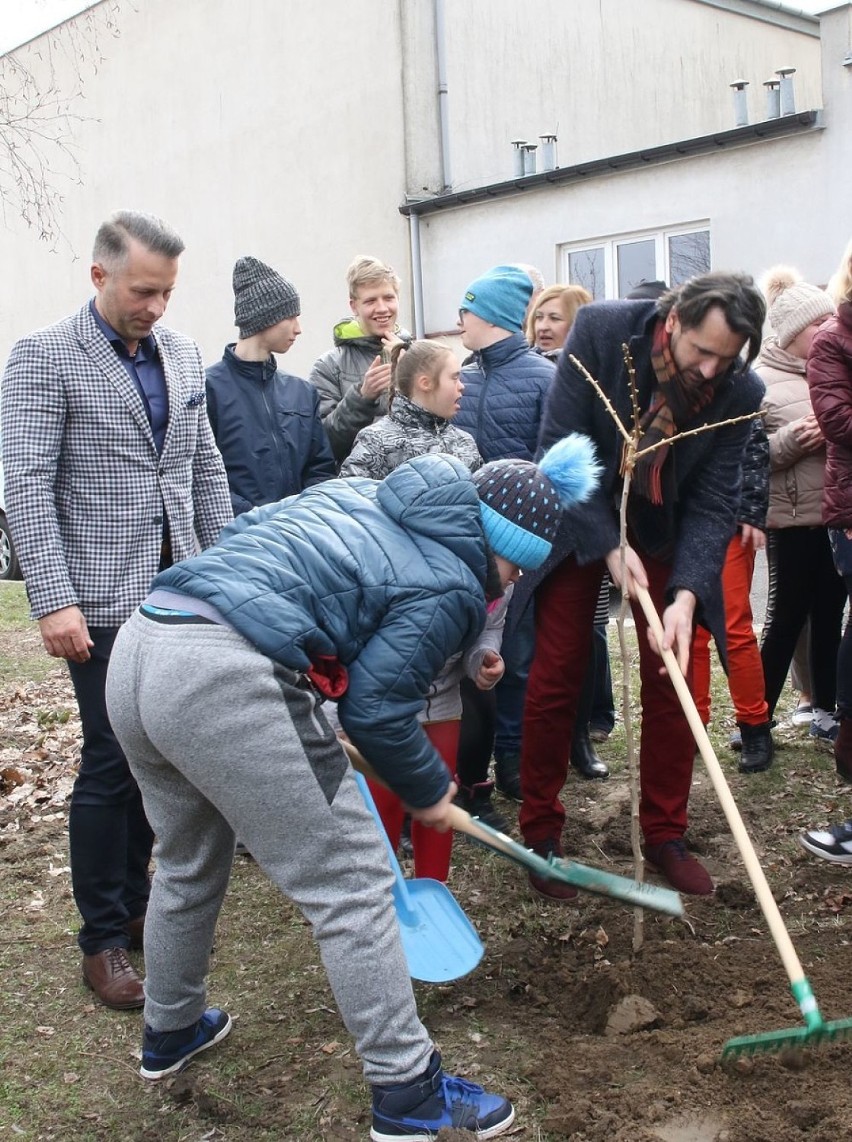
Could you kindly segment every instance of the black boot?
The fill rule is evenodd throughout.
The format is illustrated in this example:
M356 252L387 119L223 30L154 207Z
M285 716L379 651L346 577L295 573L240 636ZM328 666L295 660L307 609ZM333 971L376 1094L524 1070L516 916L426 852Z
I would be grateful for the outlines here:
M742 741L742 748L738 768L741 773L755 773L767 770L772 763L774 754L774 745L769 721L756 726L738 723Z
M476 817L492 828L500 832L507 832L508 826L506 819L502 816L494 806L491 799L494 786L492 782L488 781L475 784L471 787L461 786L454 800L455 804L469 813L471 817Z
M606 765L595 753L587 731L576 726L571 749L570 764L583 778L604 780L609 777L609 771Z
M495 766L496 788L502 795L518 803L522 803L522 797L520 775L520 754L511 754L495 758Z

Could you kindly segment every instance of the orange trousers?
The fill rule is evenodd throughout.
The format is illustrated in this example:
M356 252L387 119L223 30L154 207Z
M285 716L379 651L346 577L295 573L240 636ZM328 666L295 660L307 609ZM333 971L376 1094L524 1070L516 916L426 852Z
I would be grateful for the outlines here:
M765 699L765 685L760 653L754 632L750 596L755 560L754 547L742 545L740 533L736 533L729 544L722 573L725 610L729 692L735 709L737 723L759 725L768 721L768 708ZM693 674L693 693L702 722L707 725L710 719L710 633L702 627L696 627L692 648Z
M453 840L452 830L442 833L412 820L411 837L414 854L415 878L430 878L444 882L448 879ZM389 789L369 781L369 786L394 852L398 849L405 812L401 800ZM455 778L461 719L443 722L424 723L423 728L433 745L444 761L451 777Z

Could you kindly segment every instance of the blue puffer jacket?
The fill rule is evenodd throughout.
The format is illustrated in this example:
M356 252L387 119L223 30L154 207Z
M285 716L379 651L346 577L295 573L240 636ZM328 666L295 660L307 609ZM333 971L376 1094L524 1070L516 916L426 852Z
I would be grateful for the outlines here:
M336 475L336 467L319 412L319 398L313 387L306 381L278 370L274 355L262 362L241 360L229 344L222 359L206 371L207 410L215 439L225 464L234 514L296 494L308 486Z
M323 656L336 657L348 670L350 686L338 705L343 729L403 801L418 808L434 804L448 790L448 771L416 720L433 680L451 655L470 646L484 626L487 556L477 493L466 468L452 457L432 454L403 464L381 482L360 478L332 480L312 487L296 497L247 512L225 528L217 544L157 575L154 585L213 603L225 619L263 654L301 673Z
M462 368L461 378L465 388L453 425L472 434L485 462L505 458L532 460L535 454L541 418L546 395L555 375L555 367L553 363L531 349L523 334L516 333L476 353L475 362Z

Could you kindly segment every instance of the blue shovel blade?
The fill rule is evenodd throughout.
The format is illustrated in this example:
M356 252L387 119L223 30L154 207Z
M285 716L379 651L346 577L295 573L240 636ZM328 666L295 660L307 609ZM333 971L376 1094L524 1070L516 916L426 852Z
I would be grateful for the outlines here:
M470 973L482 959L484 947L475 929L447 887L439 881L423 878L405 881L403 890L395 883L393 891L402 942L411 977L424 982L437 983L458 979Z

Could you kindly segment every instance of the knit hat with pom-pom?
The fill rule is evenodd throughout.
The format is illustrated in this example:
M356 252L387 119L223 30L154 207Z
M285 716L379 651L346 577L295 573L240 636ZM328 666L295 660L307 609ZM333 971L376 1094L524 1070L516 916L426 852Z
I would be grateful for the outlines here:
M801 332L817 319L835 314L835 305L830 296L823 290L802 280L801 276L795 269L785 266L777 266L767 271L761 284L768 303L768 318L780 348L786 349Z
M542 565L550 554L563 509L586 500L598 484L599 468L592 443L588 437L574 433L556 442L542 457L538 464L518 459L503 459L486 464L472 475L480 500L480 514L488 543L494 553L524 570L533 570Z

